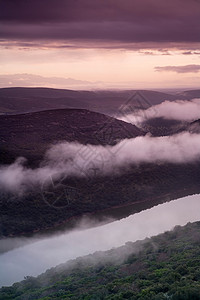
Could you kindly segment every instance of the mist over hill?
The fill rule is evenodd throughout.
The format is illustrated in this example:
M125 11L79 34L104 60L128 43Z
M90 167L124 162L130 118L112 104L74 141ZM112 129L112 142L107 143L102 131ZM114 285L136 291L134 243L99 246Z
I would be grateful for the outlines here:
M32 166L40 162L50 145L58 143L62 141L73 142L78 142L82 144L101 145L113 145L123 139L129 138L133 138L137 136L142 136L146 133L133 125L102 114L81 109L61 109L59 110L52 110L16 115L0 115L0 125L1 129L0 134L0 163L12 163L17 157L22 156L26 157Z
M190 194L200 192L199 180L200 174L200 157L199 120L194 121L199 113L198 109L199 101L191 97L198 96L199 91L189 91L179 94L174 95L152 91L80 91L39 88L6 88L0 90L0 108L2 112L0 116L0 176L1 198L0 203L1 215L0 236L17 235L25 235L35 231L39 231L58 226L74 217L79 217L87 213L93 213L118 206L133 205L129 213L136 212L159 203ZM121 115L126 120L127 116L136 114L141 120L138 127L131 123L129 118L125 121L117 119ZM187 114L190 109L189 119Z
M63 299L67 298L72 299L127 299L165 299L167 297L173 300L180 299L199 299L199 260L200 248L199 244L200 240L200 222L188 223L185 227L176 226L173 231L169 231L154 237L135 242L128 242L123 246L104 252L100 251L90 255L72 260L50 269L37 277L27 276L23 281L14 284L10 287L2 287L0 290L0 299Z
M142 130L133 125L99 113L81 109L61 109L14 115L0 115L0 130L0 158L1 164L0 173L1 199L0 203L1 217L0 236L22 235L58 226L72 218L81 216L86 213L92 213L118 206L134 204L129 213L135 212L162 202L194 193L200 192L199 179L200 175L199 160L199 135L188 132L181 132L176 135L166 136L156 134L154 138L147 134L148 128ZM169 128L172 124L165 120L165 126ZM158 125L154 124L157 129L162 120L158 120Z

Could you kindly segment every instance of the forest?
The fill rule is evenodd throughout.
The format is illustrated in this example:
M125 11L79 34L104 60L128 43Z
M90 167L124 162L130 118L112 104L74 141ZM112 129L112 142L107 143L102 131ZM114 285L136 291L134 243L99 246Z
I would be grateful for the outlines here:
M128 242L123 246L104 252L100 251L93 254L75 259L48 270L36 278L28 276L21 282L13 284L11 287L2 287L0 290L0 300L6 300L10 299L21 300L29 300L33 299L48 300L55 299L108 300L127 299L148 300L152 299L193 300L200 299L200 222L190 223L182 227L178 225L172 230L151 238L147 238L142 241L132 242Z

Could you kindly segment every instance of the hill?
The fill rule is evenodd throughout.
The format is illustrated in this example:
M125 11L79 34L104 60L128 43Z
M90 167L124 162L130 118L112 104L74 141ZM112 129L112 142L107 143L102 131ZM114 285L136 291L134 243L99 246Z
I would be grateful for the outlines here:
M42 160L44 154L51 144L55 144L61 141L67 141L69 142L76 141L83 144L102 145L114 145L119 141L126 138L131 138L144 135L146 133L133 125L99 113L98 113L80 109L61 109L59 110L53 110L17 115L0 115L0 163L4 164L13 162L17 157L22 156L26 157L28 160L30 165L34 166Z
M192 122L188 125L187 130L190 132L199 134L200 132L200 120L195 120L197 121Z
M177 99L186 99L188 100L196 98L200 98L200 90L186 90L188 91L181 92L176 94L177 98L178 97Z
M149 132L154 136L167 136L175 134L182 131L187 130L188 123L186 122L175 120L166 119L161 117L157 117L159 118L152 118L145 121L141 124L141 127L144 131Z
M200 299L200 273L199 266L200 262L199 258L200 254L200 222L190 223L183 227L178 226L172 231L142 241L138 241L134 243L130 242L121 247L104 252L100 252L73 260L50 269L36 278L32 277L27 277L24 281L14 284L10 287L4 287L0 289L0 300L6 300L10 299L31 300L38 299L42 300L59 299L85 300L100 299L110 300L117 299L148 300L161 300L163 299L182 300Z
M192 122L181 121L177 120L175 120L165 119L161 117L159 118L155 118L149 119L140 124L140 127L143 131L147 132L151 132L152 136L168 136L186 131L193 133L199 134L200 132L200 120L196 120Z

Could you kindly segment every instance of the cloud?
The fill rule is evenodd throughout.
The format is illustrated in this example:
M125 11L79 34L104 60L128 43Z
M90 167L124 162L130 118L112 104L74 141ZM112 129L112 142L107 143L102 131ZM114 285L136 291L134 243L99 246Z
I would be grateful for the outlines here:
M131 20L135 17L144 17L148 19L154 16L158 18L191 16L192 17L198 16L200 5L199 1L191 0L175 0L172 2L167 2L156 0L126 0L126 3L122 0L85 0L84 2L80 0L58 0L55 4L55 0L29 0L29 3L25 0L19 0L16 2L12 0L9 0L1 2L0 18L3 20L13 22L12 21L36 23L40 22L44 23L49 22L71 22L88 20L89 21L104 21L109 20L118 21Z
M138 125L139 124L146 120L154 118L158 118L162 117L162 118L175 120L186 121L193 121L199 119L200 119L200 99L196 98L198 99L193 99L189 101L182 100L170 101L166 100L160 104L153 106L145 110L137 110L125 115L119 116L117 118L126 122Z
M146 136L123 140L114 146L102 146L84 145L77 143L62 143L52 146L46 153L44 160L39 168L33 169L28 168L24 165L25 161L21 158L14 163L8 166L1 166L0 171L0 186L2 190L7 190L22 193L28 189L33 188L38 185L48 184L53 178L58 180L62 177L75 176L84 177L119 173L122 168L126 168L134 164L166 162L171 163L181 163L192 162L200 159L200 135L186 132L180 134L168 137L154 137Z
M50 49L54 49L58 50L63 49L73 50L80 49L96 49L111 50L138 51L142 54L147 54L145 50L148 52L152 51L154 55L173 55L169 50L182 54L183 53L179 51L194 51L193 55L194 54L199 54L194 50L198 50L200 46L199 42L194 43L180 42L163 42L156 41L148 42L144 41L140 42L134 42L108 39L108 40L101 39L99 40L95 38L93 39L81 39L83 40L77 39L70 40L64 39L55 40L39 39L32 39L31 37L23 39L18 39L14 38L12 39L0 38L0 46L4 49L15 49L22 50L39 49L43 50Z
M186 55L200 55L200 52L194 51L185 51L181 54Z
M41 87L72 88L80 89L85 88L91 88L98 87L98 83L73 79L74 78L53 77L46 77L37 75L29 74L11 74L9 75L0 75L0 87L22 87L20 86L27 87L37 87L41 86ZM101 86L101 83L99 83L99 86Z
M168 72L185 73L198 73L200 70L200 65L192 64L191 65L179 66L165 66L161 67L159 66L155 67L155 70L159 72ZM186 53L189 54L191 53ZM186 54L185 52L184 54Z
M200 5L199 1L192 0L159 1L161 0L126 0L126 2L119 0L88 0L84 1L78 0L60 0L56 2L52 0L34 1L19 0L17 3L13 0L1 1L0 8L0 19L1 25L0 38L14 41L41 40L41 44L45 41L50 40L74 42L81 42L85 47L91 40L100 45L106 42L110 43L110 46L113 42L124 43L168 43L169 48L171 43L200 43L199 29L200 19L199 21Z

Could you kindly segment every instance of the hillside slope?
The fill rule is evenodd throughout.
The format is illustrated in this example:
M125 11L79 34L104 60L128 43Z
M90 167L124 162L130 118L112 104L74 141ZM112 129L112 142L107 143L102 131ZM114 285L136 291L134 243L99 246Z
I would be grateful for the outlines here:
M0 115L0 163L11 163L15 159L20 156L26 157L31 165L34 165L42 160L44 154L51 144L55 144L61 141L67 141L69 142L76 141L83 144L102 145L112 145L121 140L127 138L131 138L144 135L145 133L134 125L124 122L102 114L80 109L62 109L58 110L53 110L17 115Z
M59 299L85 300L102 299L108 300L121 299L144 300L160 300L164 299L179 300L196 300L200 299L200 226L200 222L190 223L183 227L178 226L172 231L141 241L135 243L129 242L124 246L104 252L100 252L70 261L48 270L43 274L36 278L30 277L20 283L16 283L11 287L4 287L0 289L0 300L6 300L10 299L31 300L38 299L42 300Z
M196 98L200 98L200 91L199 89L197 90L189 90L182 92L176 94L178 100L179 99L186 99L188 100Z
M183 131L187 131L191 133L194 133L199 134L200 132L200 120L196 120L192 122L181 121L177 120L175 120L165 119L161 117L159 118L155 118L149 119L145 121L141 124L141 129L144 131L149 132L154 136L168 136L183 132Z

